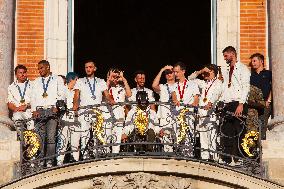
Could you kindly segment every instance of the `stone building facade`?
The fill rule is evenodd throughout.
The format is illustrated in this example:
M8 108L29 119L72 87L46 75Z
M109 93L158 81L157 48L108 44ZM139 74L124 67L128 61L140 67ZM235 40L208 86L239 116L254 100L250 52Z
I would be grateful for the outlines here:
M18 64L22 64L28 67L29 71L28 78L33 79L38 76L37 68L37 62L42 59L48 59L51 63L51 69L58 74L65 74L73 68L67 63L70 58L70 52L72 58L72 48L69 48L72 43L72 37L68 29L73 24L71 19L74 9L72 0L0 0L0 66L1 64L0 95L0 183L4 183L13 179L14 169L14 165L19 159L19 143L16 138L16 133L11 130L12 123L9 116L5 101L6 97L6 90L8 86L14 79L13 68ZM284 70L283 62L284 60L284 39L283 35L284 27L284 0L211 0L213 8L216 14L215 27L213 34L216 38L215 44L216 46L215 56L217 65L224 65L222 54L222 49L229 45L235 46L239 52L239 57L241 61L247 64L249 63L249 57L252 53L259 52L264 54L266 58L266 67L272 69L273 73L273 84L274 104L276 119L272 120L272 124L277 126L268 135L268 139L264 143L264 157L267 161L268 178L284 183L284 177L281 171L284 165L278 162L283 162L284 156L282 152L284 148L282 138L284 132L281 126L277 125L283 125L284 115L283 96L284 84L280 77Z

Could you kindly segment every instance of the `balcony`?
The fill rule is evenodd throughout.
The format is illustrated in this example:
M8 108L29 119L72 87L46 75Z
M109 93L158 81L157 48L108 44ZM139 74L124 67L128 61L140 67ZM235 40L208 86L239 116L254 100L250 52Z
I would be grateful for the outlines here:
M186 174L220 181L226 183L226 179L223 174L230 175L230 179L246 177L271 184L277 188L281 186L265 180L265 173L262 161L262 152L260 136L261 132L261 123L254 120L254 127L249 127L243 116L241 119L242 132L231 137L222 132L222 123L227 119L232 119L234 115L230 112L225 112L220 105L209 114L205 116L200 113L204 107L197 107L183 106L177 109L171 103L151 102L166 109L167 115L163 121L159 120L149 107L142 108L136 103L122 103L112 106L105 104L83 107L77 112L69 110L63 105L57 107L59 111L55 113L49 109L45 110L39 107L40 117L22 121L16 123L17 129L21 143L21 158L16 173L18 179L5 186L7 187L40 177L54 177L55 182L64 182L55 176L69 173L68 179L80 178L95 174L109 175L125 173L133 174L137 172L148 175L144 172L164 174L174 174L178 176ZM57 121L56 140L56 153L47 156L46 131L42 128L46 126L46 121L51 118ZM224 153L223 138L238 138L239 156ZM121 111L122 106L134 106L125 120L117 119L117 112ZM200 127L200 122L207 118L213 118L209 127ZM90 128L83 131L81 126L82 120L91 124ZM32 120L35 128L28 130L28 128ZM94 179L93 184L99 181ZM236 184L231 180L232 186ZM82 171L88 168L87 172ZM127 134L120 138L122 134ZM244 187L248 185L238 185Z

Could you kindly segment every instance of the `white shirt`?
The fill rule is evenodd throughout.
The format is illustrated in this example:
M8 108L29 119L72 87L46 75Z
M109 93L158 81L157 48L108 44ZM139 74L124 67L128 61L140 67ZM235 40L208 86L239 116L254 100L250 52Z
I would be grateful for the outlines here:
M92 98L93 96L88 82L86 77L85 77L83 78L78 79L74 87L74 89L76 89L80 90L80 105L83 106L93 105L97 104L101 104L102 100L102 95L103 91L107 90L107 86L106 82L102 79L96 77L92 78L89 78L89 81L92 88L95 80L95 92L94 90L95 99Z
M194 96L200 94L198 86L196 83L190 80L186 80L186 82L184 90L183 97L182 99L184 104L192 104L194 101ZM175 84L174 91L176 93L177 99L179 102L181 99L182 93L184 85L184 82L178 82ZM178 89L178 88L178 84L180 87L180 93Z
M68 90L68 86L65 85L64 88L65 94L64 92L65 96L64 96L66 104L68 109L72 109L73 107L73 101L75 92L74 88L70 90L69 88Z
M126 126L124 128L123 133L127 134L128 136L131 133L136 126L134 125L134 121L136 117L137 112L136 114L137 107L133 108L128 112L127 117L125 123L126 121ZM143 112L143 116L144 115L148 117L148 122L147 129L145 130L146 132L148 128L149 129L153 129L155 133L159 133L160 129L159 126L152 124L155 123L156 117L156 112L153 110L149 108L149 105L148 108Z
M55 106L58 99L59 100L64 100L64 83L63 79L59 76L53 75L49 76L45 78L41 77L36 78L33 82L32 90L31 107L32 111L35 111L37 106L42 106L43 108L47 108L51 106ZM48 96L44 98L43 96L44 90L42 79L43 78L44 80L44 84L46 85L50 77L50 80L47 89L46 94L47 92Z
M18 87L20 88L22 94L23 96L24 89L27 82L27 85L24 97L25 101L25 104L27 104L31 102L31 96L32 92L31 85L32 85L31 81L28 81L27 79L27 81L23 83L18 83L20 82L16 81L9 85L8 89L8 93L7 102L12 103L16 106L18 107L23 104L21 104L21 98L20 93Z
M112 87L109 90L109 94L112 95L113 98L115 102L125 102L126 92L124 87L120 85L116 85L118 86ZM124 121L125 117L124 106L114 105L113 104L112 109L113 113L116 119L123 119ZM109 114L105 116L107 116L107 118L111 116L109 112Z
M115 102L125 102L125 100L126 92L124 87L120 85L116 85L118 86L112 87L109 89L109 94L112 95Z
M67 112L63 117L62 119L65 121L74 122L74 111L72 111L73 106L73 102L75 91L74 89L68 89L68 86L65 85L64 88L65 93L64 94L64 99L66 103L68 111L68 115Z
M198 86L201 90L201 93L199 103L200 106L204 106L208 104L208 102L211 102L212 104L216 104L219 100L222 94L223 86L223 85L222 81L216 78L213 79L209 81L199 80L201 79L196 79L197 75L196 72L194 72L187 78L190 80L194 81ZM203 101L206 96L207 101L205 102Z
M159 84L160 90L158 94L160 95L160 102L169 102L169 100L175 88L175 83L173 84ZM157 114L158 118L168 118L171 113L170 109L170 105L161 105L158 107L158 111Z
M152 90L144 87L145 88L141 89L135 88L131 89L132 95L129 99L129 101L136 101L136 97L137 91L146 91L146 92L148 95L149 102L151 102L155 101L154 96L154 94Z
M231 85L232 86L228 87L229 79L229 73L230 67L224 68L222 70L224 80L223 87L223 93L222 100L226 103L234 101L239 101L239 103L243 103L247 102L248 95L250 88L250 75L251 75L250 71L247 66L241 63L242 62L237 62L235 65L231 79Z

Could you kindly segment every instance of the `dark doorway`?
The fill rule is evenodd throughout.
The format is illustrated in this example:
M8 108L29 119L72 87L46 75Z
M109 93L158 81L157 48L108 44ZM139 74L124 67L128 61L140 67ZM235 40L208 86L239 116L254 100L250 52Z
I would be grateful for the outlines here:
M84 77L84 69L83 60L93 58L97 61L98 70L96 75L102 78L106 78L107 70L111 67L118 67L124 70L126 75L133 88L133 73L139 69L146 71L147 75L147 84L148 88L155 76L162 66L174 63L181 60L187 64L189 69L189 73L202 67L202 65L210 63L211 59L210 49L211 39L210 15L211 7L210 0L197 1L181 0L174 1L172 0L75 0L75 7L74 55L75 65L75 71Z

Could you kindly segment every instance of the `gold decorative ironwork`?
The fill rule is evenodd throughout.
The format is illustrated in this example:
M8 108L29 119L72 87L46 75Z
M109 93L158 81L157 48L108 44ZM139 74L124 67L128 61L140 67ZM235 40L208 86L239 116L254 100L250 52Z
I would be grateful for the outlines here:
M103 133L103 126L104 118L101 111L97 109L93 109L93 111L96 115L96 122L93 122L92 126L93 130L95 133L95 135L99 141L103 144L107 144L106 143L102 135Z
M259 136L259 132L252 130L246 133L244 138L242 139L243 143L242 141L241 145L244 151L249 157L253 157L254 156L251 152L251 148L254 148L255 147Z
M180 128L179 133L179 135L177 139L177 143L179 143L184 140L187 131L189 126L186 124L186 120L185 115L188 111L189 113L189 109L185 108L181 110L177 118L179 123Z
M24 143L26 147L27 146L26 154L25 155L29 158L31 158L35 156L40 148L40 140L38 136L34 131L30 130L27 130L23 132Z
M148 116L144 114L146 113L138 107L136 109L136 115L134 121L134 123L136 127L138 130L139 134L144 135L148 124Z

